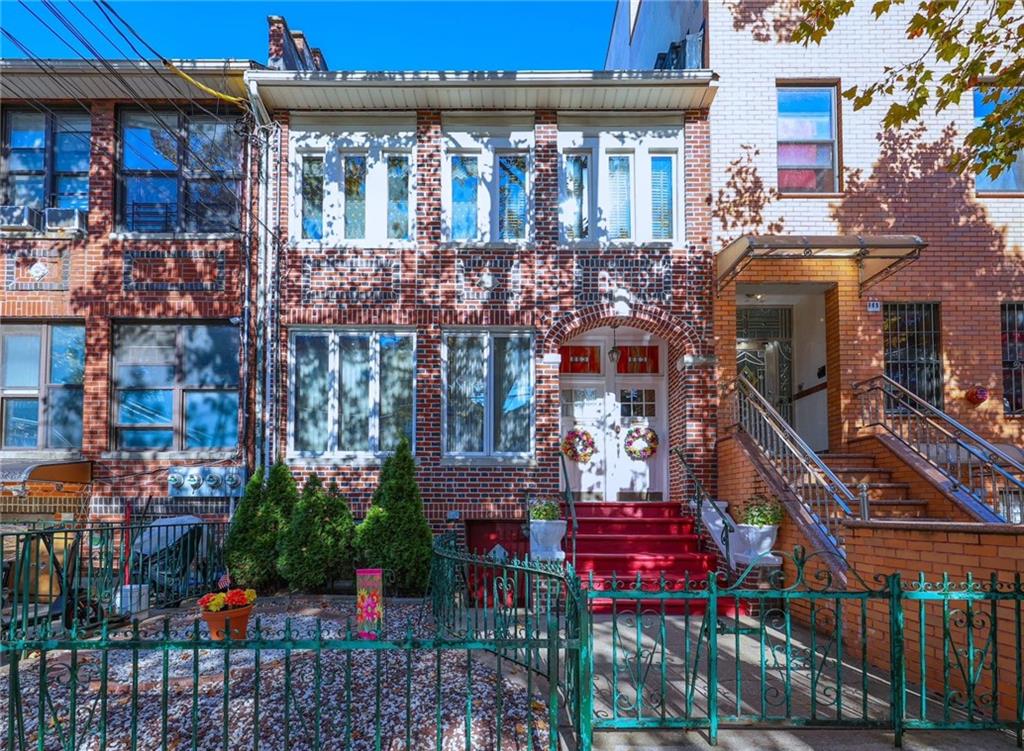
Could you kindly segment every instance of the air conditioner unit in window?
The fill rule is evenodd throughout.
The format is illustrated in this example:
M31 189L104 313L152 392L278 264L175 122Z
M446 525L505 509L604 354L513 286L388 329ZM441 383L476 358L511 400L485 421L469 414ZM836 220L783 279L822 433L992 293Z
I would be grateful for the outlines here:
M87 213L80 209L70 208L46 208L45 213L45 226L47 231L74 234L85 234L87 226Z
M40 231L42 224L42 215L39 210L26 206L5 205L0 207L0 230L9 231Z

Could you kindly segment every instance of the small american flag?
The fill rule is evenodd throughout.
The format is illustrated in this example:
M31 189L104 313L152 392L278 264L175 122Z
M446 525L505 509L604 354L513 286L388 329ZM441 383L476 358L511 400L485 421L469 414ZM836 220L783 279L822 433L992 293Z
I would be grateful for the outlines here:
M230 588L231 584L230 572L226 572L218 579L217 586L220 589L226 589Z

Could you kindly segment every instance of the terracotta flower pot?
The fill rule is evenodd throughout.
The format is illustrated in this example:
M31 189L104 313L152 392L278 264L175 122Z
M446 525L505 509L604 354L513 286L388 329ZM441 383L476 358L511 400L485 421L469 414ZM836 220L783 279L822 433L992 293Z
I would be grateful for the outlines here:
M200 614L203 620L207 625L211 640L220 641L225 639L228 623L230 619L231 638L235 640L246 639L248 621L254 606L251 604L247 606L221 610L216 612L203 610Z

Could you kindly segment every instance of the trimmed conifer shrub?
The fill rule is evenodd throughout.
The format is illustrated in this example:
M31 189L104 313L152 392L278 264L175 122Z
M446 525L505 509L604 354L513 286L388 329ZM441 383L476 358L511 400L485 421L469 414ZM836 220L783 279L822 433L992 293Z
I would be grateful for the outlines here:
M277 527L275 520L266 512L265 489L263 485L264 471L258 467L248 482L242 499L235 510L225 543L225 559L231 576L241 587L263 589L274 585L276 581L276 567L273 554L268 555L268 551L273 551L276 545Z
M347 503L334 483L329 489L325 489L315 472L307 481L281 538L281 553L278 559L278 570L292 591L314 592L322 591L332 582L341 578L350 578L352 569L352 545L354 526Z
M423 510L420 490L415 478L415 463L408 440L404 436L395 452L386 459L382 466L378 486L374 493L370 510L357 529L357 545L361 562L367 566L384 568L387 579L400 592L406 594L421 594L426 588L432 552L432 533Z

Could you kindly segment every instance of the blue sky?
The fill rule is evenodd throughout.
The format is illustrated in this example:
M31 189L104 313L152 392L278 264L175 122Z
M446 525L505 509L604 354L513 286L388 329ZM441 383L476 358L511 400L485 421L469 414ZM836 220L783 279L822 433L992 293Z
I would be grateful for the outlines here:
M266 62L267 15L283 15L293 30L303 30L313 45L322 48L331 69L598 69L602 67L615 5L614 0L539 0L511 2L495 0L436 2L432 0L398 1L343 1L213 2L199 1L179 2L110 0L113 7L163 56L188 58L237 57ZM72 57L76 56L15 0L0 0L0 17L3 27L38 55L46 57ZM97 46L106 57L123 57L64 0L57 5ZM91 0L74 0L74 4L126 51L128 46L114 33ZM72 38L41 2L28 3L34 12L75 44ZM24 57L9 40L0 37L0 56Z

